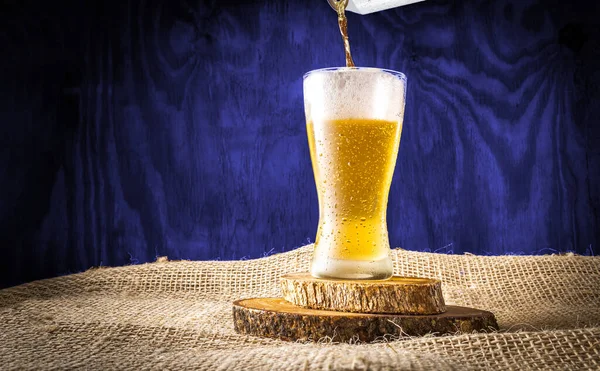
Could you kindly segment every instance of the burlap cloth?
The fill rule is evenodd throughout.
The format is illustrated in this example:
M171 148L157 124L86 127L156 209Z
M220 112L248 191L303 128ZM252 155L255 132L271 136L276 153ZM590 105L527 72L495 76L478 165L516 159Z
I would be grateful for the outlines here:
M370 370L427 369L600 369L600 258L576 256L498 256L447 255L393 250L395 274L438 278L443 281L444 296L449 304L463 305L494 311L502 331L488 334L462 334L440 337L404 338L373 344L336 344L335 339L323 339L318 343L295 343L238 335L233 331L231 302L236 299L261 296L280 296L278 279L282 274L308 270L311 245L293 251L255 260L228 262L167 262L112 268L93 269L83 273L36 282L0 291L0 369L125 369L280 370L347 369Z

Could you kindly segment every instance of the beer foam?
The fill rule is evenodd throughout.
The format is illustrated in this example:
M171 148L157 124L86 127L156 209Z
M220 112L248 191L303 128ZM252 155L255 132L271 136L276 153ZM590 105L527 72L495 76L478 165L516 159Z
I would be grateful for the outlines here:
M307 122L337 119L377 119L391 121L402 121L404 113L406 80L405 76L393 71L370 68L334 68L313 71L304 76L304 95L305 111Z

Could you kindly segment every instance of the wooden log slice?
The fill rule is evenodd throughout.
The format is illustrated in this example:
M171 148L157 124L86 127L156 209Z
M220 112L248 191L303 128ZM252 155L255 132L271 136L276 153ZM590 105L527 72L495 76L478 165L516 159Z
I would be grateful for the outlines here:
M295 306L281 298L255 298L240 300L233 303L234 328L239 333L292 341L317 341L328 337L336 342L346 342L358 340L368 342L381 339L405 336L420 336L428 334L439 335L450 333L469 333L475 331L492 331L498 329L496 319L491 312L466 307L448 306L446 313L427 315L371 314L318 310Z
M284 298L293 304L304 307L315 309L333 310L346 312L367 313L427 314L437 314L445 311L445 304L441 288L441 282L435 279L403 277L395 276L387 280L335 280L314 278L308 273L295 273L282 276L281 281L281 287Z

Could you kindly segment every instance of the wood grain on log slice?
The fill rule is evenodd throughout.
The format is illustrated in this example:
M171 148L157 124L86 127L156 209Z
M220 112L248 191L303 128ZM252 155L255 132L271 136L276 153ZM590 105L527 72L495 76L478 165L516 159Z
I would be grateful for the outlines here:
M445 313L430 315L371 314L361 313L350 313L320 310L298 307L280 298L254 298L239 300L233 303L234 328L238 333L247 334L293 341L316 341L328 337L337 342L345 342L357 340L368 342L391 337L406 336L420 336L428 334L440 335L449 333L498 330L495 316L490 312L464 307L448 306Z
M281 285L284 298L294 305L315 309L332 310L345 312L372 313L423 314L437 314L445 311L445 305L439 280L424 278L415 278L394 276L388 280L330 280L314 278L308 273L295 273L282 276Z

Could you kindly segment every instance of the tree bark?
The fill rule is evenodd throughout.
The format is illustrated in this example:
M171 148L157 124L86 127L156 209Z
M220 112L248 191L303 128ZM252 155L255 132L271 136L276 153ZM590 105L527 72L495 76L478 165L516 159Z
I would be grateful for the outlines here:
M471 308L448 306L445 313L430 315L371 314L357 313L349 313L311 309L295 306L281 298L255 298L235 301L233 305L234 328L238 333L275 338L292 341L317 341L328 338L335 342L351 342L355 341L370 342L377 340L389 340L404 336L422 336L428 334L440 335L450 333L469 333L475 331L493 331L498 329L494 315L489 312Z
M439 280L425 278L393 277L387 280L329 280L314 278L308 273L287 274L281 278L281 286L284 298L292 304L308 308L340 311L345 312L368 313L423 314L436 314L445 312L445 305Z

